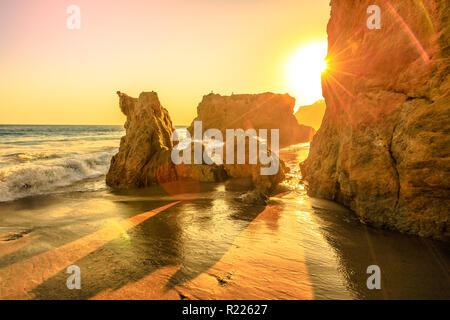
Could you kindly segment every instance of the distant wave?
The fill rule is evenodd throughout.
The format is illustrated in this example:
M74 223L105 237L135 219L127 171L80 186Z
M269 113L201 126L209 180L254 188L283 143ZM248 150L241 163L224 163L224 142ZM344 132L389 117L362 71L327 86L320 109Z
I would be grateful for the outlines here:
M73 155L61 159L32 162L15 166L10 166L0 169L0 202L11 201L16 199L39 194L45 194L54 192L57 188L67 186L86 179L98 177L106 174L110 164L111 157L117 152L117 148L111 148L108 150L103 150L86 154Z
M2 140L1 144L10 145L34 145L46 143L51 142L62 142L62 143L66 142L87 141L100 141L117 140L121 136L111 136L113 135L105 137L99 136L74 137L52 137L45 139L33 137L19 138L15 138L10 141L6 140Z
M17 162L27 162L43 160L47 160L59 158L65 158L74 156L78 156L72 152L64 152L64 149L59 152L29 152L31 151L23 152L17 152L0 154L0 168L4 166L4 164L12 163ZM98 148L93 152L105 151L103 152L113 153L117 151L117 147L106 146ZM66 151L70 150L65 150Z
M16 153L6 154L0 156L0 160L4 162L7 161L13 162L30 161L34 161L38 160L47 159L61 158L63 155L55 153L33 153L20 152Z

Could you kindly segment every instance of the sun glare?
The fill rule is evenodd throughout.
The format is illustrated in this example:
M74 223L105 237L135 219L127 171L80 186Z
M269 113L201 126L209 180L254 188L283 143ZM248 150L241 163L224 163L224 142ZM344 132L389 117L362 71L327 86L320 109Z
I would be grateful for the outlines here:
M299 48L290 59L287 65L287 76L289 91L289 93L295 97L297 102L296 105L295 112L298 110L299 106L311 104L322 98L321 78L321 74L327 70L327 61L325 60L327 53L327 42L322 41L308 44Z

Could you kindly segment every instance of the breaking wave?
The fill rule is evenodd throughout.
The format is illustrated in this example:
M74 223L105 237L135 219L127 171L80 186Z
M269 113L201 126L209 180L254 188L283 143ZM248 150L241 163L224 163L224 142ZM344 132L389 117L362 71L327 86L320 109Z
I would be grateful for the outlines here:
M11 201L16 199L34 195L52 193L58 188L70 185L83 180L91 178L99 177L106 174L110 164L111 157L117 152L117 148L110 148L107 150L103 150L89 153L79 154L73 154L64 158L48 159L48 158L43 161L35 161L8 166L0 169L0 202Z

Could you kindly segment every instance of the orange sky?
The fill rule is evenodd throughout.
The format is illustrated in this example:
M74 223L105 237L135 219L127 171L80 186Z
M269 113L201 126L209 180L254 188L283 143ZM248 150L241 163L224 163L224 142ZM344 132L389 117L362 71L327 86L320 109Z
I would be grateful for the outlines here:
M17 0L0 2L0 123L31 124L123 124L124 118L118 107L117 89L135 97L142 91L157 91L162 103L169 111L174 124L189 124L196 115L196 108L203 95L213 91L219 94L273 92L289 92L285 66L290 57L302 46L314 41L326 41L326 25L329 18L329 0L155 0L70 0ZM81 30L69 30L66 26L66 9L71 3L81 8ZM298 104L311 104L308 98L290 93L298 99Z

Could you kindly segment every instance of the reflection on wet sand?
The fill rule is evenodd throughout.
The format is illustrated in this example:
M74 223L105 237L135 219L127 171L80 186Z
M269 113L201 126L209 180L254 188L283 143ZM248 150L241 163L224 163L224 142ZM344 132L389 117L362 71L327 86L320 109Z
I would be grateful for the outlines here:
M270 205L253 220L251 224L238 235L228 250L216 263L194 277L189 281L179 281L182 276L190 273L190 266L185 264L178 268L167 268L157 271L141 280L127 285L115 291L108 290L96 296L95 299L128 299L132 297L136 299L157 299L161 297L179 299L271 299L275 297L279 299L313 299L312 288L305 263L298 226L289 222L293 217L281 217L282 207L281 203L275 203ZM168 280L170 287L157 285ZM282 232L284 237L276 236Z
M440 242L402 234L390 231L376 229L360 223L354 216L347 214L336 215L329 211L322 211L318 206L314 217L316 225L321 225L320 229L323 236L336 253L347 289L357 299L450 299L450 251L448 245ZM368 276L366 268L370 265L378 265L381 270L381 290L368 290L366 284Z
M127 230L132 228L158 213L178 203L174 202L167 205L151 211L133 217L127 220L113 223L109 226L89 235L70 243L17 263L5 267L0 270L0 280L2 284L0 294L0 298L5 299L12 299L29 298L29 292L35 288L40 282L45 281L64 268L72 264L84 256L96 250L109 241L125 234Z

